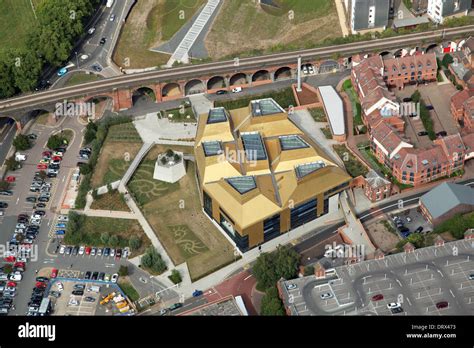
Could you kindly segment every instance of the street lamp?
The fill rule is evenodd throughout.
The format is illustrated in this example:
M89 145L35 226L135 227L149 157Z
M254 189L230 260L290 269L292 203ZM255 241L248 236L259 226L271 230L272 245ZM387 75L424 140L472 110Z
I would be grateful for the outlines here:
M81 68L79 66L78 52L76 50L75 55L76 57L77 69Z

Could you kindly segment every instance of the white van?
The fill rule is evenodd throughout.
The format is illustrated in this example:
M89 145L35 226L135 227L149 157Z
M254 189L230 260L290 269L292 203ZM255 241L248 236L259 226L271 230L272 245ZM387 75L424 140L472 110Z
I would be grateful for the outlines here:
M26 161L26 157L27 158L25 154L21 154L20 152L16 152L15 155L15 160L18 161Z
M242 87L236 87L232 89L232 93L237 93L242 92Z
M99 293L100 291L100 286L92 285L88 287L87 290L88 292L92 292Z

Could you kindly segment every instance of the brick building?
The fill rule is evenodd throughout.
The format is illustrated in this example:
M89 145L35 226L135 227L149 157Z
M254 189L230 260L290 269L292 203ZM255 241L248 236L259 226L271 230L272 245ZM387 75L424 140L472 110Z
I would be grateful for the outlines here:
M362 118L368 129L371 149L377 160L391 171L394 178L401 183L416 186L444 177L449 176L463 168L465 160L469 158L466 146L460 134L455 134L435 140L428 148L415 148L404 136L404 122L401 116L405 111L388 87L401 88L407 84L436 80L437 62L434 53L383 60L380 56L374 56L364 59L359 56L355 56L351 79L354 87L359 96L362 108ZM457 117L468 115L470 124L474 102L464 100L470 93L465 91L457 96L453 97L452 104L453 115Z

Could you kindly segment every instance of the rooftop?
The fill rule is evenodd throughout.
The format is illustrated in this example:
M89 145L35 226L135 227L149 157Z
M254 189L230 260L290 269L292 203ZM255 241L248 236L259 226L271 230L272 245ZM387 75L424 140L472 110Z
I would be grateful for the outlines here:
M296 135L290 135L288 136L280 136L279 138L281 149L284 151L298 149L304 148L308 148L309 146L300 136Z
M474 189L468 186L446 182L439 185L435 188L431 190L420 198L421 201L425 207L429 212L433 219L435 219L443 215L459 205L472 205L474 208Z
M345 121L344 114L343 103L340 97L332 86L320 86L319 90L322 100L325 109L328 115L329 121L332 131L334 135L341 135L345 134Z
M207 120L207 124L211 124L216 123L225 122L227 121L227 117L225 109L223 107L219 107L217 108L213 108L209 110L209 115Z

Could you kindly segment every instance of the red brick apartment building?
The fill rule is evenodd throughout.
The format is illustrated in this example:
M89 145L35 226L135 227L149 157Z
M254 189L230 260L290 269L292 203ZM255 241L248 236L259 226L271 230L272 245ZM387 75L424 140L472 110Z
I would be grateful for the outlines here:
M452 96L451 100L451 112L454 119L456 121L469 132L470 131L474 131L474 89L465 89Z
M467 149L462 137L458 134L445 137L434 141L431 147L422 149L415 148L404 136L404 122L400 114L399 104L394 94L388 89L389 87L402 88L407 84L412 84L430 81L436 81L437 65L435 54L424 54L384 60L378 55L363 59L358 56L353 59L353 68L351 78L354 87L359 96L362 108L363 120L368 129L371 149L378 161L391 170L394 177L401 183L417 186L451 174L463 168L466 157Z

